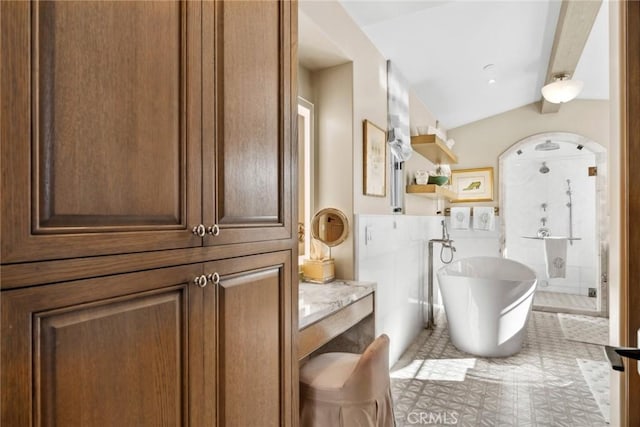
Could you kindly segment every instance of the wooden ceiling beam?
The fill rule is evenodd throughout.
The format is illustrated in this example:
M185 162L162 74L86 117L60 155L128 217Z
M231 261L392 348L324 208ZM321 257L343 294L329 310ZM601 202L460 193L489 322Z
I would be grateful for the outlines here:
M574 73L603 0L563 0L558 20L551 54L545 81L545 85L554 81L554 76L565 74L571 78ZM541 105L541 113L555 113L559 111L561 104L553 104L542 98Z

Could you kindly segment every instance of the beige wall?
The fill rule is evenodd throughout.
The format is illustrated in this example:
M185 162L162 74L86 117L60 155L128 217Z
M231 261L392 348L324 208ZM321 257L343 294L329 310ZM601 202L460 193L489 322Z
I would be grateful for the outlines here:
M388 191L385 198L366 196L362 195L363 179L363 152L362 145L363 129L362 122L366 119L383 128L387 128L386 60L378 51L337 1L304 1L299 3L299 7L324 33L333 44L340 47L341 53L352 59L353 79L353 104L349 116L353 124L353 132L351 136L352 163L343 169L333 168L334 172L344 184L352 182L351 188L353 208L352 213L391 213Z
M341 53L350 57L353 65L353 164L351 170L353 185L353 213L382 214L391 213L388 181L390 174L387 169L387 196L383 198L363 195L363 164L362 123L366 119L383 128L387 128L387 97L386 60L359 28L338 2L332 1L321 2L300 2L299 7L325 34L334 44L340 47ZM419 124L435 125L435 119L429 110L414 96L410 93L411 128ZM427 199L410 200L404 212L434 214L433 203ZM431 167L427 160L411 159L409 166L415 169ZM347 171L339 171L341 175L346 175Z
M335 207L341 209L350 220L351 229L347 241L332 249L332 255L336 262L336 276L343 279L352 279L354 275L354 213L390 213L389 196L384 198L363 196L362 155L363 120L367 119L383 128L387 128L386 87L386 61L361 31L338 2L334 1L319 2L299 2L299 8L311 21L321 29L328 40L341 49L340 55L347 55L353 62L321 70L315 70L310 73L310 85L302 76L300 94L308 92L308 87L312 88L313 103L316 109L316 168L318 180L315 190L315 211L324 207Z
M540 114L538 103L531 104L491 117L449 130L448 137L453 138L456 142L453 148L460 162L451 169L462 169L493 166L494 170L494 202L484 204L495 206L499 204L498 183L498 159L501 153L523 138L539 133L559 131L575 133L586 137L602 145L608 149L610 136L609 123L609 101L603 100L575 100L562 106L559 112L555 114Z
M311 75L315 113L315 144L314 167L315 173L313 211L329 207L340 209L351 220L351 231L346 241L331 250L336 263L336 276L343 279L353 279L353 181L351 173L353 158L352 139L354 128L352 121L353 101L353 65L349 63L315 71Z
M382 128L387 128L387 83L386 60L369 40L337 1L304 1L299 3L300 11L321 30L330 42L322 46L339 45L341 56L346 55L351 59L351 63L322 70L309 71L303 67L299 68L299 94L316 105L316 145L325 155L316 156L316 168L332 176L319 178L322 188L316 188L315 210L332 205L341 208L353 222L353 214L391 214L389 190L389 168L387 164L387 196L383 197L363 196L363 121L367 119ZM348 241L333 249L332 254L336 260L337 276L343 278L351 278L353 274L354 247L351 233ZM410 92L410 122L412 130L418 125L435 125L435 118L425 105ZM438 206L435 201L415 196L407 196L405 200L405 213L434 215ZM338 140L324 134L320 122L321 111L341 122L341 136ZM339 93L350 90L338 81L346 77L346 66L351 68L351 90L352 100L343 104L337 102ZM405 165L410 171L435 168L430 162L416 155ZM345 141L346 124L342 127L344 119L350 120L352 124L350 139ZM350 144L351 153L346 153L346 143ZM326 99L331 99L330 104L324 105Z
M299 96L312 103L314 103L313 96L313 91L311 77L311 71L306 68L302 66L298 66L298 96Z

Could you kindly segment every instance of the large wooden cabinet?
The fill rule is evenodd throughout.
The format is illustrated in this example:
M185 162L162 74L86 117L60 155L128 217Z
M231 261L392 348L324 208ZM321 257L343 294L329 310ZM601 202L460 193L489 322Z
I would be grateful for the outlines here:
M4 291L1 300L2 414L2 426L155 426L159 425L226 426L278 426L291 424L292 403L291 374L292 361L291 320L291 252L280 252L69 282L45 286Z
M291 224L295 214L295 153L291 150L295 130L296 2L268 1L131 1L124 2L8 1L0 3L1 178L1 360L1 425L38 426L178 425L183 426L297 425L296 327L297 323L297 240Z
M2 194L12 200L2 215L2 260L7 263L284 239L291 235L291 168L292 30L292 13L297 12L290 2L264 1L160 1L114 2L2 2L2 92L3 96L2 143Z

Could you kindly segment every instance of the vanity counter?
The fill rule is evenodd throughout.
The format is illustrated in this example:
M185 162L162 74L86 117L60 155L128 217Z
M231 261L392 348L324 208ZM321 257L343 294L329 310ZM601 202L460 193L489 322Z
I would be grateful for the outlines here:
M315 322L324 318L356 301L357 301L374 292L376 286L374 282L362 282L339 280L324 284L319 284L307 282L299 282L299 329L301 330Z
M374 308L373 294L377 285L373 282L361 282L339 280L326 284L318 284L306 282L299 282L299 340L298 357L302 359L327 343L360 323L366 318L372 319ZM360 337L353 341L360 341L373 334L373 330L368 333L358 332L354 334ZM371 330L374 322L370 319Z

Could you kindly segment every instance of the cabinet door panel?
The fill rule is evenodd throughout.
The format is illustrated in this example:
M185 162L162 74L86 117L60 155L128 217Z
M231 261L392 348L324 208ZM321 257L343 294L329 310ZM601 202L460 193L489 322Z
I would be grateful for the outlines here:
M220 244L291 238L291 213L292 163L291 140L293 126L291 100L295 93L291 68L293 51L292 46L291 2L259 1L219 1L205 9L205 18L214 19L215 25L205 28L205 52L213 52L212 60L204 60L204 145L203 220L220 225L220 236L206 237L205 244Z
M267 426L289 425L291 421L291 386L292 370L296 363L292 358L291 326L292 322L290 251L218 262L208 263L205 267L205 272L218 272L222 277L217 288L218 340L218 384L217 388L219 425L224 426L256 425ZM213 288L205 292L205 307L212 303Z
M202 389L202 335L198 328L202 318L202 290L191 283L191 279L201 273L201 267L180 267L174 268L2 292L2 425L62 426L187 425L191 419L197 420Z
M2 235L8 237L3 245L3 262L60 258L201 245L201 241L189 232L190 227L200 222L200 89L201 5L194 2L119 2L50 1L46 2L2 2L2 32L17 43L3 45L2 60L16 65L7 69L8 79L2 79L3 96L8 93L9 107L2 110L2 125L9 134L3 140L2 155L3 165L9 165L7 179L3 180L3 194L12 194L10 199L3 199Z

